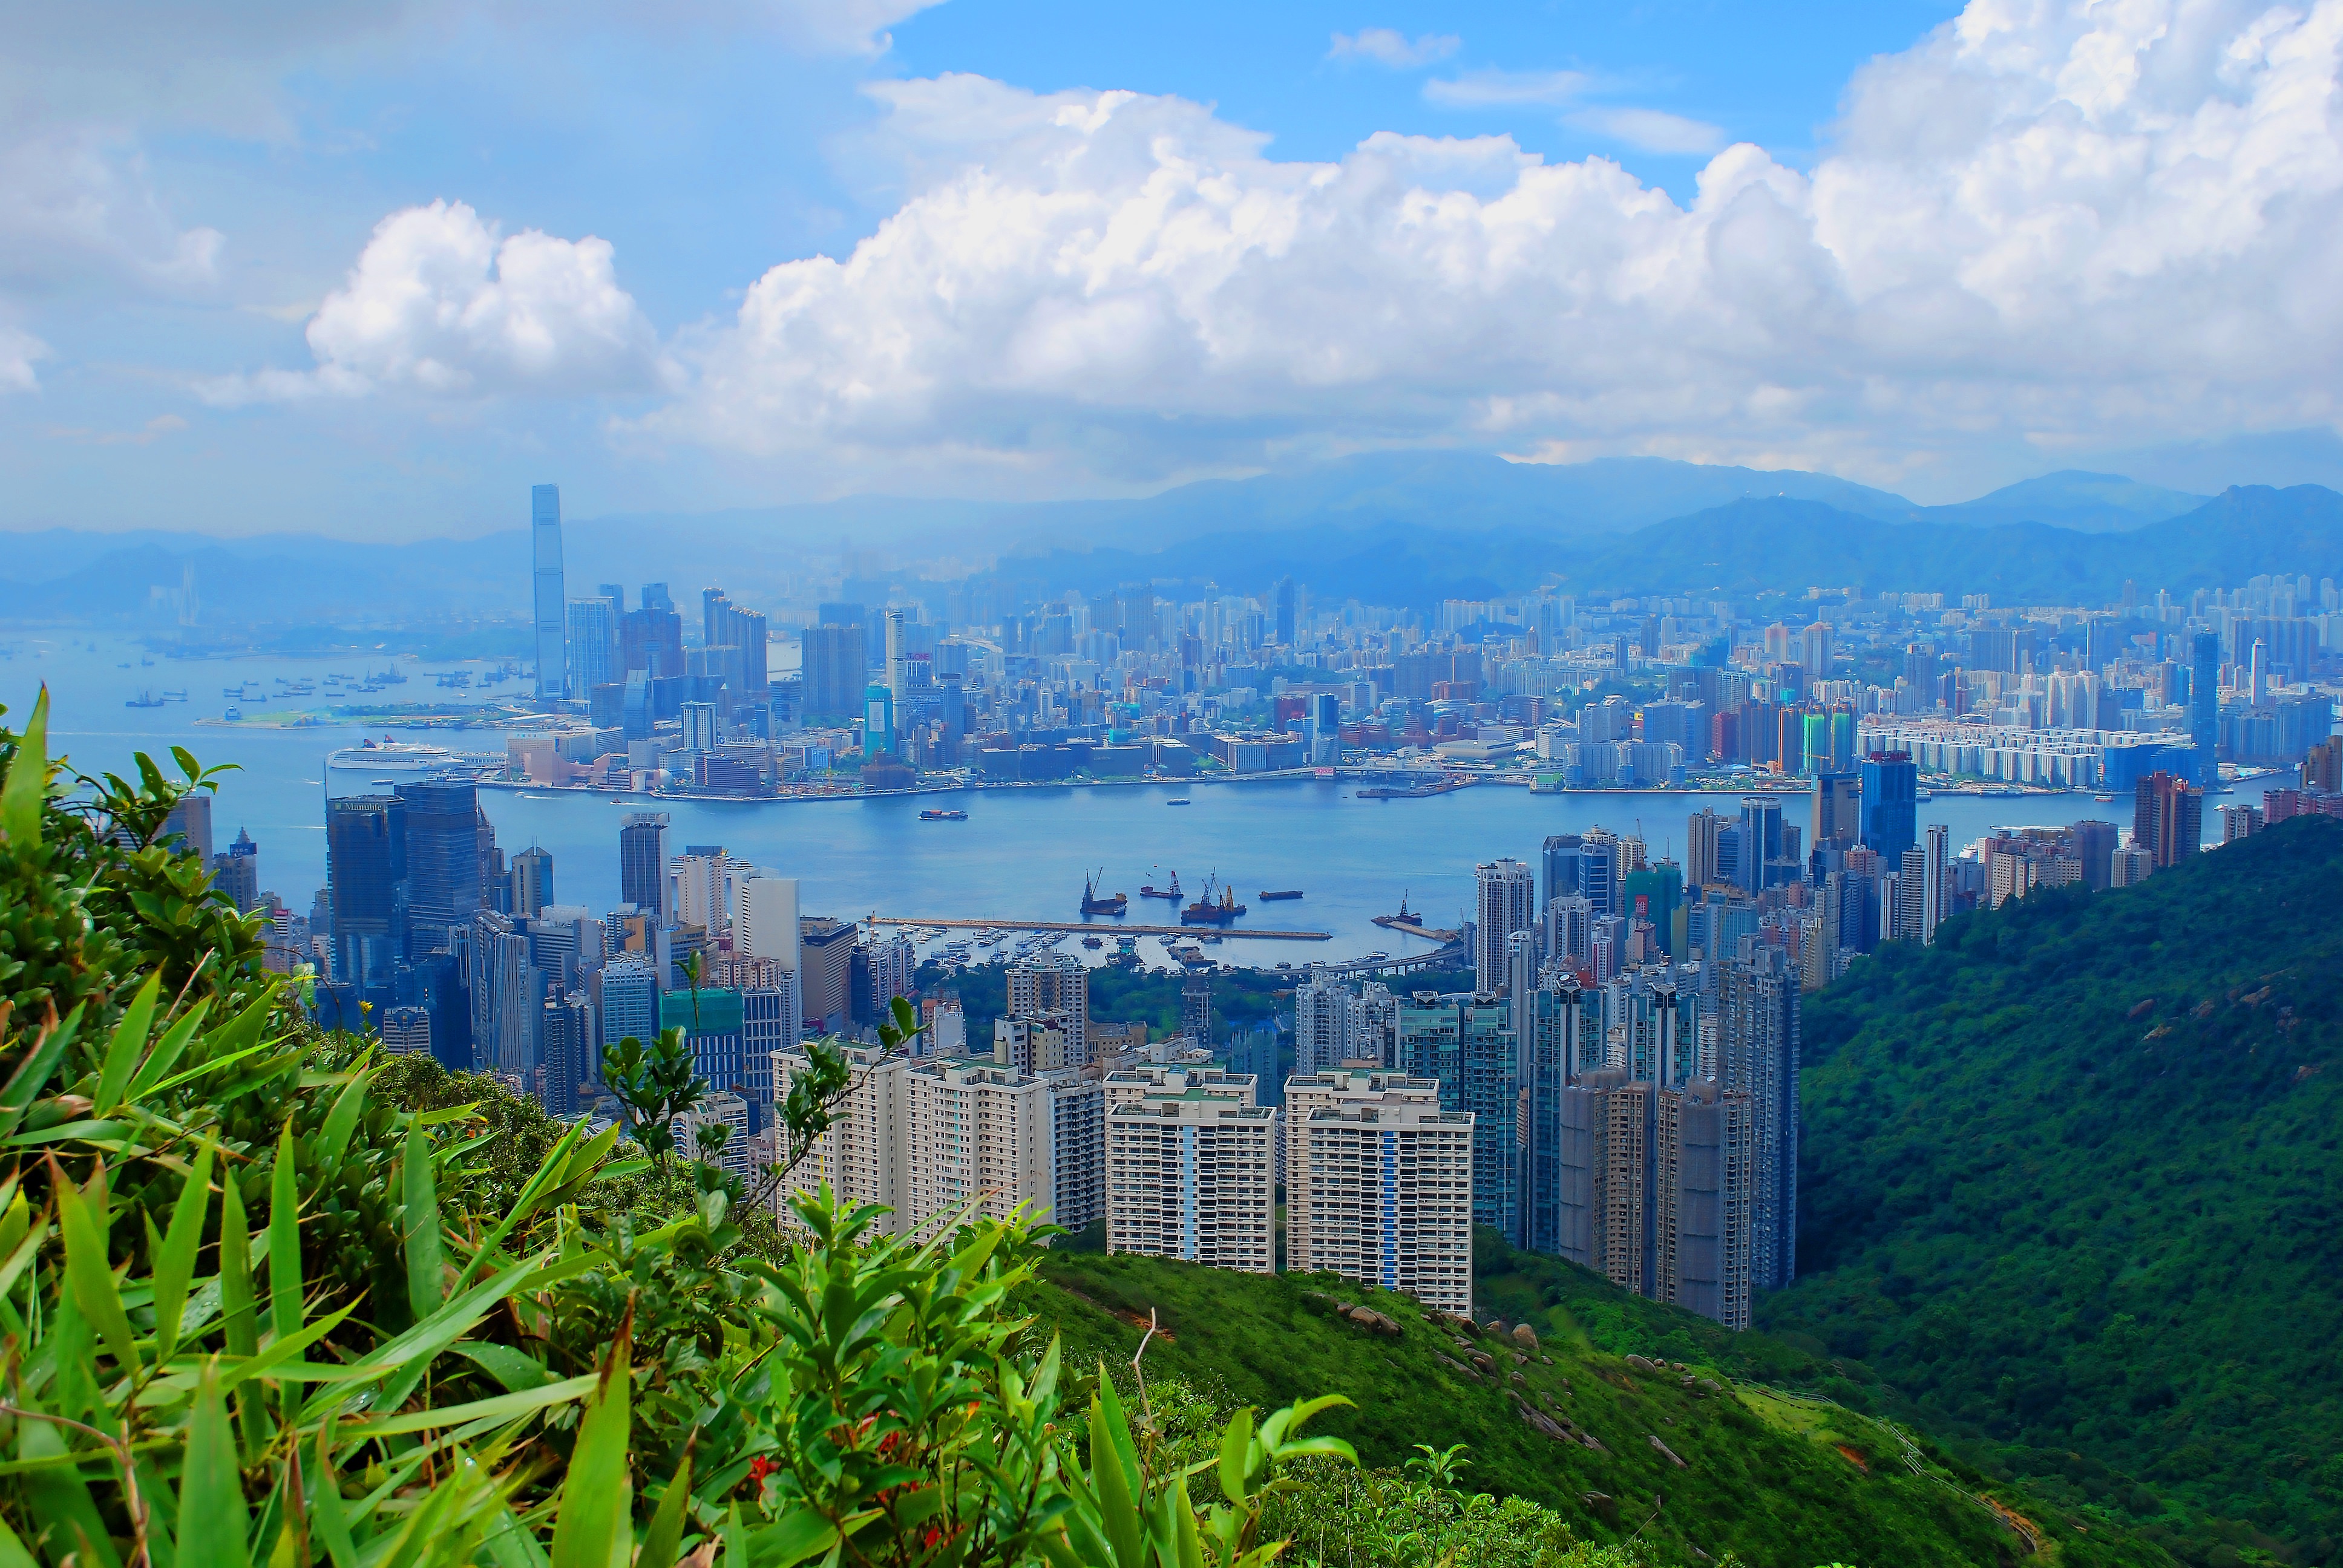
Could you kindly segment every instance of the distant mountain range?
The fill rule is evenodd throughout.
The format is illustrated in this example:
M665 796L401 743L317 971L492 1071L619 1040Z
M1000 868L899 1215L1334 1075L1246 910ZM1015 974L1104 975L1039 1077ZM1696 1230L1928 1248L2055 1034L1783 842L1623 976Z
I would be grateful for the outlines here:
M1957 505L1926 506L1831 476L1628 457L1548 466L1458 453L1373 453L1287 474L1196 482L1143 499L1015 504L859 498L811 506L575 519L567 526L569 591L665 579L679 598L717 582L747 602L774 601L842 551L889 551L920 567L900 573L902 587L933 594L941 580L986 574L1033 592L1102 591L1138 578L1253 592L1289 574L1325 599L1427 606L1445 598L1483 598L1553 580L1575 592L1798 592L1815 585L1994 595L2006 600L2086 602L2116 598L2125 579L2178 591L2276 568L2326 576L2343 570L2342 498L2319 487L2234 489L2212 498L2083 470L2050 474ZM162 617L192 572L203 625L526 613L527 536L518 528L473 538L381 546L287 534L230 540L156 531L110 536L60 529L10 538L0 612L11 618L77 620Z

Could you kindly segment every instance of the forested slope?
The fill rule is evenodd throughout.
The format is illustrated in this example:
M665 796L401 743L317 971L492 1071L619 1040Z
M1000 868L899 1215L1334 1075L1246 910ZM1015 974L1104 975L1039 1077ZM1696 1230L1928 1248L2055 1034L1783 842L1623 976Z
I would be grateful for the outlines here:
M2060 890L1947 923L1932 949L1885 949L1811 1001L1805 1015L1800 1282L1760 1302L1761 1322L1875 1368L1975 1456L2146 1523L2190 1561L2227 1564L2258 1544L2308 1563L2343 1561L2343 1392L2336 1380L2343 1328L2343 1155L2338 1155L2343 1098L2343 823L2308 819L2203 855L2135 889L2095 895Z

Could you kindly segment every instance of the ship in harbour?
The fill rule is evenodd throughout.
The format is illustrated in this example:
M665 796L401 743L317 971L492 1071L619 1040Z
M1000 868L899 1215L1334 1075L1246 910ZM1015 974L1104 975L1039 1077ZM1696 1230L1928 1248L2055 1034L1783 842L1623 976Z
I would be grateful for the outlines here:
M967 821L967 811L955 809L924 809L920 814L920 819L923 821Z
M1081 912L1085 917L1092 915L1123 915L1128 908L1128 895L1120 892L1108 896L1101 896L1095 890L1101 873L1094 873L1087 878L1081 902Z
M1232 888L1222 886L1216 900L1213 894L1214 879L1209 877L1200 899L1182 910L1182 924L1230 924L1247 912L1245 906L1236 903Z
M1302 890L1262 890L1258 896L1262 901L1277 901L1301 900L1304 895Z
M328 755L328 765L336 768L362 769L376 772L434 774L460 766L460 759L452 752L438 747L387 740L377 742L367 739L359 747L340 749Z
M1183 896L1176 869L1172 875L1168 888L1160 890L1151 885L1143 885L1141 890L1141 897L1150 899L1157 899L1176 902Z

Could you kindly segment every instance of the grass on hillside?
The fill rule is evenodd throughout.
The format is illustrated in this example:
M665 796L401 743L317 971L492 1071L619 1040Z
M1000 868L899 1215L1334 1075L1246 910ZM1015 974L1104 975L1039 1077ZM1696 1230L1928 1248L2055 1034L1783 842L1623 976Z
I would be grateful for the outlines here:
M1033 1307L1064 1336L1069 1368L1092 1369L1102 1360L1121 1382L1151 1312L1161 1329L1141 1363L1149 1378L1177 1378L1219 1405L1272 1406L1302 1396L1342 1392L1358 1404L1312 1423L1353 1441L1368 1466L1394 1467L1424 1445L1468 1444L1470 1485L1552 1506L1583 1539L1604 1543L1636 1537L1661 1564L1718 1563L1730 1553L1751 1568L1805 1568L1832 1561L1871 1568L2013 1563L2023 1554L2019 1538L1966 1491L1970 1483L1933 1462L1915 1473L1892 1433L1855 1413L1730 1386L1723 1365L1683 1356L1714 1384L1686 1383L1687 1373L1639 1372L1608 1342L1623 1321L1635 1320L1647 1350L1675 1342L1688 1315L1623 1296L1593 1276L1548 1259L1483 1282L1489 1294L1534 1324L1542 1343L1523 1362L1512 1341L1483 1332L1464 1342L1406 1299L1325 1276L1252 1276L1151 1259L1072 1253L1053 1256ZM2075 1568L2169 1564L2163 1553L2134 1543L2076 1534L2055 1523L2050 1554ZM1400 1338L1387 1338L1333 1315L1333 1299L1363 1302L1402 1324ZM1599 1449L1536 1430L1520 1412L1523 1402L1600 1443ZM1613 1316L1571 1310L1585 1290L1618 1297ZM1577 1276L1546 1305L1551 1271ZM1475 1353L1491 1359L1485 1373L1468 1372Z
M1947 923L1932 949L1885 949L1810 1002L1805 1015L1800 1282L1760 1302L1763 1324L1876 1370L1979 1465L2026 1478L2070 1508L2138 1523L2189 1563L2225 1568L2268 1551L2300 1564L2343 1563L2343 822L2294 820L2113 893L2057 890Z

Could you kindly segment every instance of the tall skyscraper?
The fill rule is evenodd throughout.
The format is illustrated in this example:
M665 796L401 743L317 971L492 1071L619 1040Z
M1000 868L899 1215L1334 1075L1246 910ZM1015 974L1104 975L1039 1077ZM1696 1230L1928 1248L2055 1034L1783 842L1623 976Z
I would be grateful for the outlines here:
M2213 631L2201 631L2194 634L2189 699L2189 731L2196 761L2197 783L2207 784L2217 779L2217 749L2219 729L2220 635Z
M1032 1017L1046 1013L1063 1014L1067 1032L1068 1066L1085 1067L1090 1060L1087 1040L1090 971L1077 958L1051 953L1017 960L1009 967L1005 979L1005 1006L1011 1018Z
M1782 855L1782 810L1778 796L1751 796L1743 799L1740 821L1739 886L1754 896L1763 891Z
M512 914L518 919L533 919L555 902L553 857L540 847L534 845L511 856L508 873L512 885Z
M620 682L624 675L618 638L618 606L607 596L569 599L567 610L567 684L570 697L588 698L596 687Z
M862 713L867 682L865 628L860 624L826 624L806 627L800 635L804 710L809 716L840 719Z
M441 943L447 927L467 923L484 902L478 831L480 810L476 786L468 783L430 781L397 786L396 796L403 805L405 867L407 884L405 917L406 952L417 957Z
M541 484L532 488L532 538L536 669L536 698L541 701L558 700L566 695L567 665L566 642L566 599L558 487Z
M1816 776L1810 843L1814 849L1845 849L1862 840L1862 775L1858 772L1823 771Z
M2157 869L2188 861L2201 849L2203 791L2177 776L2159 769L2138 781L2135 793L2134 846L2147 850Z
M225 896L231 900L238 910L247 912L260 905L256 845L242 829L227 849L212 859L214 886Z
M1527 864L1509 858L1476 866L1476 905L1474 943L1476 990L1484 992L1501 992L1505 987L1507 942L1514 932L1536 929L1534 875Z
M667 813L633 813L626 818L619 835L621 900L645 911L657 911L657 924L663 929L672 923L673 906L665 836L669 821Z
M1929 824L1926 830L1926 881L1922 907L1922 940L1932 945L1936 931L1949 913L1951 866L1948 825L1940 822ZM2113 835L2111 826L2107 836L2108 848L2112 849ZM2104 869L2098 886L2105 887Z
M1542 851L1545 901L1549 906L1554 899L1572 896L1586 898L1597 916L1616 913L1618 864L1615 839L1599 830L1588 835L1568 834L1550 835L1544 841Z
M327 802L327 869L335 980L364 987L388 984L405 931L406 864L404 803L395 795L342 797Z
M797 973L801 963L798 880L752 868L735 879L732 920L734 953L742 959L774 960L783 971Z
M1860 771L1862 840L1865 847L1893 864L1917 842L1916 821L1917 768L1910 753L1902 751L1874 751L1863 761Z
M1297 625L1298 592L1293 579L1289 576L1279 578L1274 589L1274 625L1275 641L1281 646L1291 647L1296 640L1298 628Z

